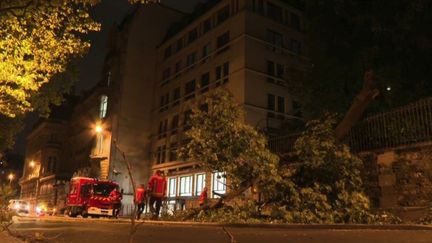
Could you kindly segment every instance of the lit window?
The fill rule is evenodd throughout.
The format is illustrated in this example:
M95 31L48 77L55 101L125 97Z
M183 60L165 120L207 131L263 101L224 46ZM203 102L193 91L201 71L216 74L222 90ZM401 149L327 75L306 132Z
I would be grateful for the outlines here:
M183 176L181 177L180 178L180 188L179 195L182 196L192 196L192 176Z
M200 194L205 186L205 180L206 176L203 172L202 174L196 174L195 189L195 195L200 195Z
M212 187L213 197L217 198L218 196L219 198L218 194L225 194L226 192L226 173L224 172L216 172L212 173Z
M104 118L106 117L108 101L108 96L104 95L101 96L100 107L100 118Z
M177 182L177 178L168 178L168 197L174 197L176 196Z

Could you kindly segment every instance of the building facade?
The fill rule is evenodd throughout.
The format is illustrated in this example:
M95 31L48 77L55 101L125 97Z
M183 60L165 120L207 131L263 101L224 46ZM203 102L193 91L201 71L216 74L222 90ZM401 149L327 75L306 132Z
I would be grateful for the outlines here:
M205 173L196 164L179 160L177 154L179 146L185 142L186 123L193 107L199 104L200 97L221 85L230 90L238 103L242 104L246 112L244 122L270 132L279 130L287 120L293 119L296 103L290 95L290 91L287 87L289 82L301 82L308 64L303 32L304 26L302 12L281 1L274 0L268 1L226 0L222 1L211 1L194 20L182 26L176 31L170 32L158 49L157 64L156 69L158 74L154 91L155 95L153 102L151 148L153 159L153 170L164 170L168 180L168 195L170 208L179 208L197 206L197 198L205 184L209 189L209 196L214 197L227 191L227 180L223 172Z
M32 131L27 137L26 153L23 174L19 181L21 188L20 198L29 201L32 209L39 205L51 208L62 208L64 204L64 199L66 192L67 182L75 168L70 168L65 161L63 150L68 146L64 143L67 125L64 120L49 119L39 121Z
M292 118L295 108L295 102L290 95L287 82L301 82L308 63L303 34L304 24L302 12L279 0L217 0L204 3L191 14L185 14L158 3L151 3L137 7L120 25L112 30L108 53L105 59L103 72L97 86L87 93L74 108L62 134L69 145L47 150L37 147L45 144L33 145L29 142L27 161L40 161L40 168L50 168L48 154L56 153L56 161L64 161L65 168L75 171L75 175L85 175L118 182L123 191L123 203L127 208L132 206L132 187L123 154L132 166L132 173L137 184L146 184L150 175L156 170L163 170L168 180L168 203L171 210L195 206L203 187L208 186L210 198L227 192L227 179L223 172L204 172L196 164L179 160L177 150L185 141L186 124L192 110L204 95L221 86L228 88L245 110L244 122L269 132L276 131ZM40 174L32 175L27 164L22 181L22 198L34 198L45 184L54 185L57 177L39 168ZM35 129L32 134L40 133Z

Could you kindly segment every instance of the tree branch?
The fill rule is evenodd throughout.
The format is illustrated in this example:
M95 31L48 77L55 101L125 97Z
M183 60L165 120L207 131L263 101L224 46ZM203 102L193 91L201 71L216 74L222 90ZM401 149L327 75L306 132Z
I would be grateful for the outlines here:
M369 70L364 73L363 86L362 90L358 93L349 109L342 120L338 125L335 130L335 136L336 140L340 141L348 134L351 129L358 121L361 117L368 106L375 98L379 94L379 90L376 87L373 81L373 70Z

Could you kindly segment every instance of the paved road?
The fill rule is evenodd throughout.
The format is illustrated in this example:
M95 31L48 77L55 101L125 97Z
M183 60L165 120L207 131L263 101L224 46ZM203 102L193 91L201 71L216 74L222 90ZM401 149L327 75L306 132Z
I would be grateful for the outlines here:
M199 243L231 243L231 237L238 243L327 243L403 243L432 243L432 230L402 230L346 229L344 230L312 228L305 229L299 228L259 228L231 227L211 226L185 225L167 225L145 224L139 227L135 242L178 243L188 242ZM77 219L65 221L26 220L18 222L13 227L21 232L43 232L45 236L50 237L59 236L56 238L45 242L72 243L119 243L128 242L129 225L123 222L113 222Z

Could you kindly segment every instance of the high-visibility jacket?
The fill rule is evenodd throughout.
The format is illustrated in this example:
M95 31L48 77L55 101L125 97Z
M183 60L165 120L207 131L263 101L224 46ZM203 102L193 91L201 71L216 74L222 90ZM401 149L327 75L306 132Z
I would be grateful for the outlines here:
M151 192L151 196L161 198L166 196L167 182L165 178L157 174L152 176L151 177L148 184L148 190Z
M140 203L142 203L145 199L145 189L141 187L137 187L139 188L136 188L135 197L135 202Z
M122 196L120 192L116 190L114 190L110 192L109 197L112 200L110 201L116 202L120 202L122 200Z
M199 198L199 204L201 205L205 203L206 203L207 199L207 190L203 190L200 195Z

